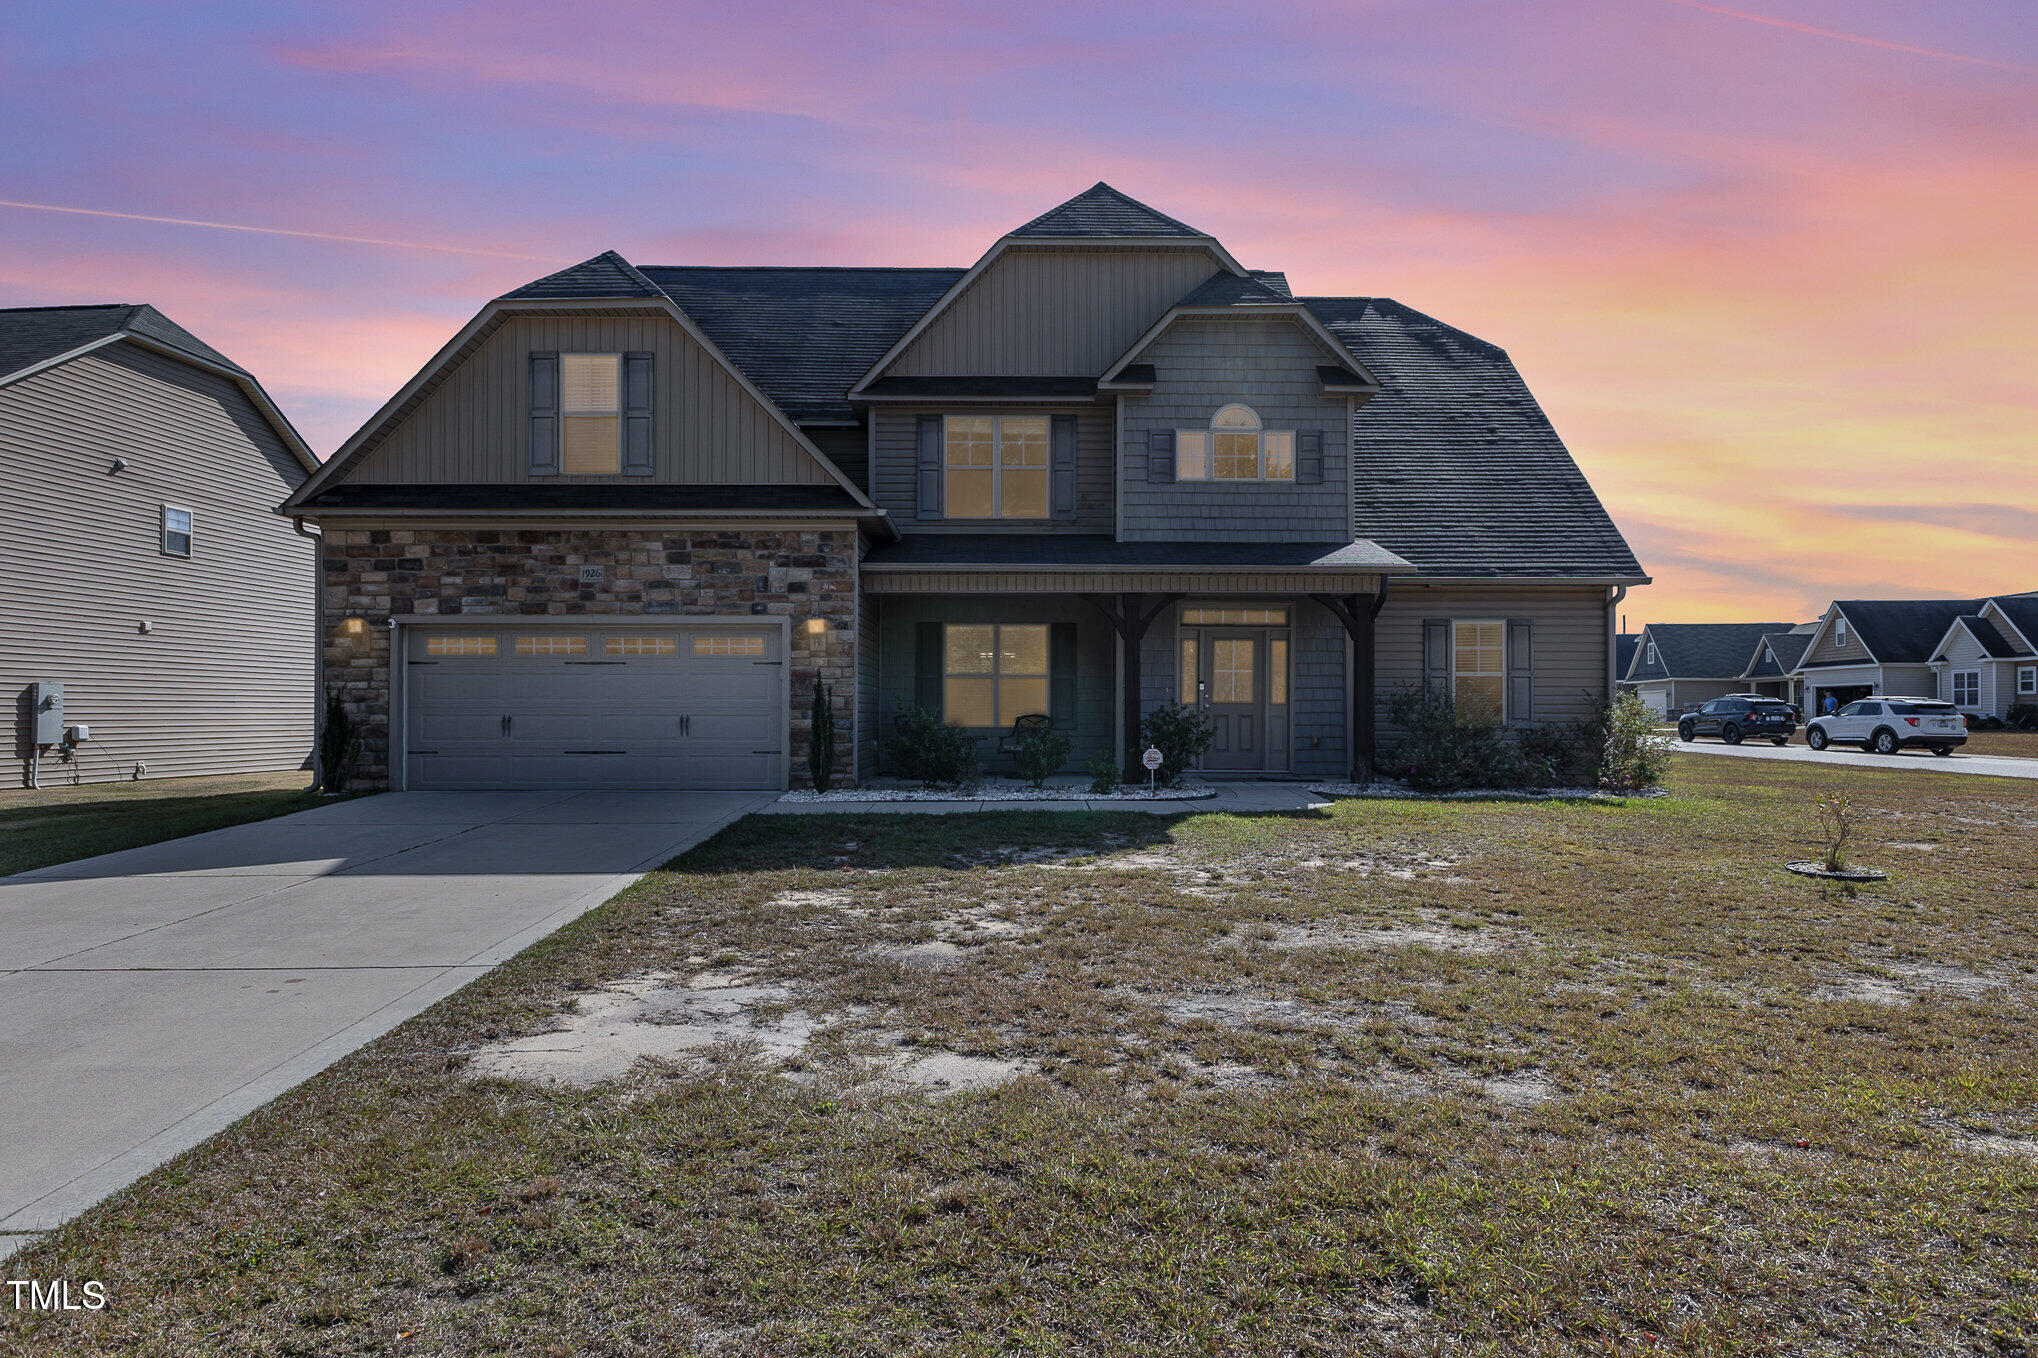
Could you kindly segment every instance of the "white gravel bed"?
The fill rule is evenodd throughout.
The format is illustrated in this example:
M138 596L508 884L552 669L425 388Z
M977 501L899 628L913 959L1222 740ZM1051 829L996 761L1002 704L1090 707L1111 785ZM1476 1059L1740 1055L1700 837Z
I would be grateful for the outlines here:
M1668 796L1666 789L1659 788L1628 794L1619 794L1600 789L1565 787L1533 789L1476 789L1447 793L1419 792L1396 780L1381 779L1372 783L1328 782L1312 784L1305 790L1310 794L1333 798L1409 799L1426 800L1597 801L1621 802L1630 799Z
M1182 801L1215 798L1216 789L1205 786L1162 787L1150 793L1145 787L1123 789L1110 793L1097 793L1078 786L1050 786L1039 788L988 782L969 789L870 787L832 789L824 794L807 788L790 791L778 798L783 803L818 803L957 802Z

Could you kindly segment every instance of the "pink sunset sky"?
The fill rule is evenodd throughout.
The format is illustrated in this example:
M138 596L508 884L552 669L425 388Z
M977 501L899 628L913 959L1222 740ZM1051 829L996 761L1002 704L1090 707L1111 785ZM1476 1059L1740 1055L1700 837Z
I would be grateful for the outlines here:
M2038 373L2029 332L2038 301L2038 8L2026 3L1793 0L1470 0L1328 4L530 4L74 4L17 13L0 43L0 306L147 300L255 372L320 453L329 453L492 295L609 247L640 263L968 265L1001 233L1100 179L1216 235L1247 265L1286 270L1298 293L1388 295L1507 348L1656 581L1625 605L1631 622L1810 618L1830 597L1962 596L2038 588Z

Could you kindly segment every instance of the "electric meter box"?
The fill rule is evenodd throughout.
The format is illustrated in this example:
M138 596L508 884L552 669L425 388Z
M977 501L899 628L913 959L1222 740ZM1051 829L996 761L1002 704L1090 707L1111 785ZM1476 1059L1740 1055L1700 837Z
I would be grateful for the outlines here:
M38 746L54 746L62 743L64 734L63 683L45 680L32 685L32 743Z

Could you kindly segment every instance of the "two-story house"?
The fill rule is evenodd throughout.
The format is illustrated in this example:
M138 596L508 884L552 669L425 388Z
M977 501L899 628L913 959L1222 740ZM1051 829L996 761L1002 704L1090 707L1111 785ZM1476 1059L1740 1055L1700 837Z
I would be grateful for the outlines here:
M968 269L639 267L610 252L495 299L283 506L323 531L328 672L367 731L367 778L405 787L598 786L778 787L802 776L814 683L828 684L842 767L870 777L903 703L917 703L978 734L990 763L1018 718L1043 715L1075 739L1073 760L1136 749L1141 714L1172 699L1202 708L1217 731L1206 774L1339 776L1373 756L1393 689L1427 682L1468 713L1519 724L1576 718L1607 699L1613 683L1615 601L1645 575L1503 351L1385 298L1295 296L1282 273L1246 268L1212 237L1100 184L1007 234Z
M149 304L105 304L0 309L0 682L15 708L12 783L90 782L297 769L310 763L317 657L314 542L274 514L277 499L301 485L320 464L253 375Z

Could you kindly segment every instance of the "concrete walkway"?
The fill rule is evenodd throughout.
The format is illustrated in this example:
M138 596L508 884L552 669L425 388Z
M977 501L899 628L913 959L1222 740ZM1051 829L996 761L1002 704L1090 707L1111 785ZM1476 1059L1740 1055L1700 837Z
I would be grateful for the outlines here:
M766 806L774 794L505 792L385 794L0 879L0 1258L428 1007L745 813Z
M1672 737L1672 747L1681 753L1859 767L2029 779L2038 779L2038 759L2003 756L1970 755L1959 751L1942 758L1925 749L1904 750L1893 756L1879 755L1848 746L1833 745L1821 753L1796 744L1780 747L1767 743L1747 743L1736 746L1702 738L1687 744Z
M1080 799L1062 801L957 799L920 801L822 802L775 802L761 809L761 814L780 815L850 814L908 814L941 815L1004 811L1107 811L1175 815L1187 813L1295 811L1330 807L1331 800L1307 793L1305 783L1229 782L1208 784L1217 794L1211 798L1138 800Z

